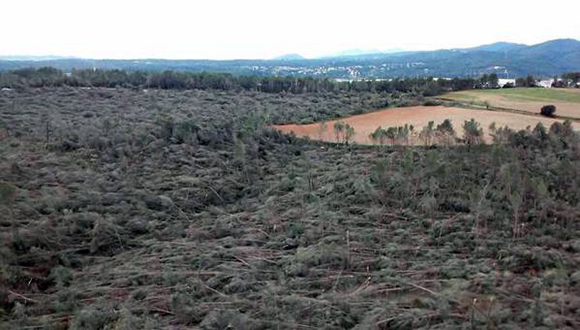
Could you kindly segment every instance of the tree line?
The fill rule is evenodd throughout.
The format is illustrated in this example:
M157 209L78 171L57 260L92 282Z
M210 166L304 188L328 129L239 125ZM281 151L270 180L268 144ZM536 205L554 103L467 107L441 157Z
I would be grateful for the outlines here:
M470 147L485 144L485 135L480 123L473 119L464 121L461 127L463 131L462 137L458 135L450 119L446 119L437 126L434 121L429 121L427 125L417 131L412 123L401 126L395 126L384 128L380 126L368 136L372 143L381 146L388 145L392 146L399 145L407 146L414 145L418 142L425 147L442 146L447 148L458 145L464 145ZM567 120L562 123L556 122L547 129L542 123L538 123L534 128L529 127L525 130L515 131L507 126L499 127L494 122L488 127L492 143L500 145L509 143L515 145L537 144L546 142L549 134L578 138L574 133L571 120ZM348 144L356 134L354 127L342 121L336 121L332 127L336 143ZM320 141L328 126L327 122L320 122L317 128L317 133Z
M564 88L573 87L580 88L580 72L569 72L558 76L553 77L552 87L559 88ZM538 87L538 79L532 75L527 75L529 76L517 78L515 86L510 87Z
M278 76L238 75L226 73L198 73L179 71L167 71L159 72L91 69L73 70L67 73L51 67L21 69L0 73L0 88L43 87L59 87L63 86L117 88L115 87L190 90L244 90L271 93L290 93L294 94L343 91L356 92L365 92L412 93L419 96L436 96L451 91L499 88L497 74L485 74L478 78L465 78L439 79L431 77L423 78L402 78L383 80L338 81L326 78ZM562 75L560 79L555 79L556 87L576 86L580 81L580 72L570 72ZM536 78L530 75L516 80L516 85L506 87L536 87Z
M325 78L278 76L236 75L225 73L197 73L177 71L152 72L140 71L88 69L76 70L67 73L51 67L21 69L0 73L0 88L39 87L57 87L61 86L82 87L95 87L114 88L119 87L134 88L173 89L184 90L189 89L212 90L245 90L272 93L280 93L284 92L296 94L307 93L346 91L359 92L393 92L411 93L424 96L436 96L448 91L453 91L482 88L491 88L497 85L497 75L485 75L479 79L467 78L441 79L431 78L403 78L384 80L339 81Z

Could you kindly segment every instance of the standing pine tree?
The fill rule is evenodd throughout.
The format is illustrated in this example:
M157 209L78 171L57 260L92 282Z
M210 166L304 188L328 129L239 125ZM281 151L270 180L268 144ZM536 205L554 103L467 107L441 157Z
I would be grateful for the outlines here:
M464 132L464 139L467 145L470 147L473 145L478 145L483 143L483 129L481 128L479 123L472 118L470 121L465 121L463 126Z
M334 131L337 144L338 142L339 144L341 140L341 136L344 136L345 126L344 122L340 121L336 121L333 126Z

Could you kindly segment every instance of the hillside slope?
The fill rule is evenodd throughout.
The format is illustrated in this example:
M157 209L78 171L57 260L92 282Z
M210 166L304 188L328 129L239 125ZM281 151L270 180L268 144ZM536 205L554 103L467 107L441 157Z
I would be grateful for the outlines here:
M463 77L494 73L507 77L525 76L529 74L547 77L571 71L580 71L580 41L572 39L558 39L531 46L503 42L466 49L453 49L429 51L361 54L315 59L305 59L295 53L271 60L178 60L144 59L127 60L57 59L42 61L14 61L0 60L0 71L12 70L21 68L50 66L67 71L74 69L91 68L137 70L179 70L199 72L225 72L237 74L312 76L347 79L362 79L427 76L446 77Z

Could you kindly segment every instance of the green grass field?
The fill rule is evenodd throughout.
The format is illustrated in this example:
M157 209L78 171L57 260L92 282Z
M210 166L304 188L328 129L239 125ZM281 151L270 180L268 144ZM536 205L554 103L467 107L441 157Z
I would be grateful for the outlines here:
M556 115L561 118L571 119L576 120L580 119L580 90L576 89L556 89L534 88L514 88L510 89L476 90L453 92L442 95L442 99L455 101L465 106L472 108L482 108L526 114L539 114L540 110L544 105L551 104L557 107Z
M485 99L491 96L500 96L515 101L532 101L545 102L550 101L563 102L580 103L580 90L570 89L557 89L535 88L514 88L510 89L475 90L450 93L445 95L445 97L462 101L477 99Z

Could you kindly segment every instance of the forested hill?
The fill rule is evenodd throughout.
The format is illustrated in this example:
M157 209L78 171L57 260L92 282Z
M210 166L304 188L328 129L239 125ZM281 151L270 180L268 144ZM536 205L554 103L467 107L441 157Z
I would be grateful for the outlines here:
M174 60L152 59L126 60L99 60L72 58L30 59L8 60L0 58L0 71L4 71L32 67L53 67L66 71L89 68L158 71L169 70L199 72L225 72L235 74L309 76L342 79L363 79L403 77L477 77L484 74L496 73L501 78L524 76L528 74L547 77L570 71L580 71L580 41L572 39L559 39L531 46L503 42L466 49L451 49L431 51L363 54L316 59L304 59L297 55L287 56L271 60Z

